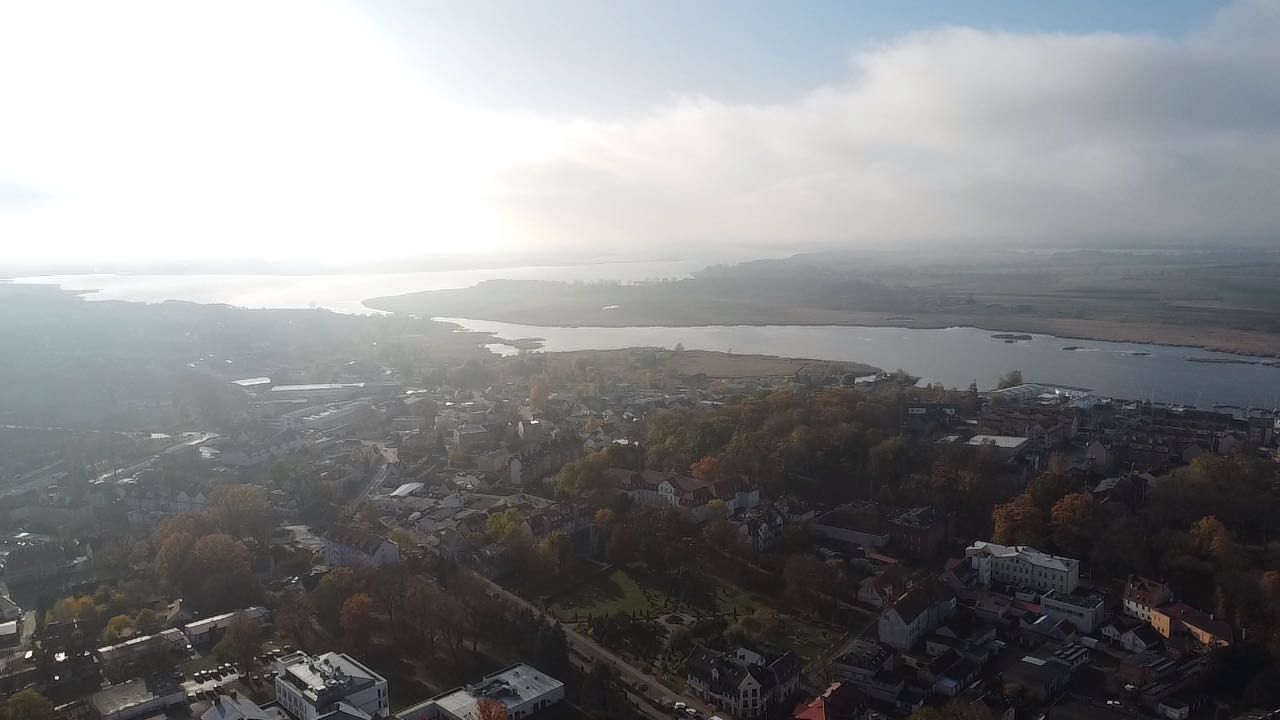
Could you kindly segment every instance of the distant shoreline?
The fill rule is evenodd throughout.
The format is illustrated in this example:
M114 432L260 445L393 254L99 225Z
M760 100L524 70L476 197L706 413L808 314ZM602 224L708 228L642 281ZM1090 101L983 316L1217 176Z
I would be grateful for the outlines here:
M1040 323L1027 321L1016 327L986 325L984 320L977 318L956 322L934 321L896 316L893 322L876 322L872 320L850 319L843 322L819 321L809 322L664 322L660 323L532 322L507 317L472 314L468 319L540 327L583 328L667 327L678 328L713 327L762 327L773 326L796 327L879 327L904 329L937 330L959 327L970 327L993 334L993 342L1002 342L995 335L1018 333L1050 336L1066 340L1094 341L1187 348L1264 359L1280 359L1280 336L1258 334L1263 338L1256 338L1241 331L1226 329L1215 330L1223 338L1212 344L1183 339L1194 333L1199 333L1198 329L1167 326L1136 328L1132 324L1103 321L1070 321L1077 323L1094 323L1105 327L1099 332L1056 332L1051 318ZM380 309L366 300L366 305L374 309ZM1231 335L1239 336L1233 343Z

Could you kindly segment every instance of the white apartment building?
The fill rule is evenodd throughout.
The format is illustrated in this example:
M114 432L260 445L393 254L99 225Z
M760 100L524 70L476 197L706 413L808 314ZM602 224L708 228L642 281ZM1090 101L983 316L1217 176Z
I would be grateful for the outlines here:
M295 720L315 720L333 709L340 703L345 703L371 716L387 716L389 708L388 683L383 677L344 653L328 653L315 657L299 652L280 658L275 665L278 673L275 683L278 704Z
M1027 546L1008 546L982 541L977 541L966 550L966 557L970 558L977 571L981 584L988 585L993 581L1020 587L1031 587L1042 592L1057 591L1061 593L1072 593L1079 583L1079 560L1052 555Z

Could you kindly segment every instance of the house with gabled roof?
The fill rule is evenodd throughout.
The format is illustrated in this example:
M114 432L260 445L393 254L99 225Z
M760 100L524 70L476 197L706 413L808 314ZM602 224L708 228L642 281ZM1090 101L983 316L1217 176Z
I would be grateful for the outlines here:
M325 560L329 566L372 567L398 564L400 559L398 545L387 538L353 527L340 525L329 529L323 536Z
M698 646L686 662L688 689L696 697L738 718L761 718L770 716L788 703L798 690L801 663L795 655L789 652L770 660L755 652L740 652L735 656Z

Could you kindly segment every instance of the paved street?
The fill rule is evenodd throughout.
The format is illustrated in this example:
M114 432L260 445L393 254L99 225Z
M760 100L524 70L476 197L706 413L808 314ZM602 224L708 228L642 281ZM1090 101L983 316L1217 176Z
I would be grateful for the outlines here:
M634 687L642 683L648 687L646 695L650 698L664 697L681 700L700 711L705 718L713 714L709 707L697 700L680 694L671 689L652 676L631 665L625 660L600 645L590 638L568 626L563 626L572 649L585 657L610 663L627 684ZM540 608L484 577L473 574L481 582L508 601L528 609L541 617L554 622L559 622ZM641 703L641 708L649 717L667 719L673 716L671 712L655 709Z

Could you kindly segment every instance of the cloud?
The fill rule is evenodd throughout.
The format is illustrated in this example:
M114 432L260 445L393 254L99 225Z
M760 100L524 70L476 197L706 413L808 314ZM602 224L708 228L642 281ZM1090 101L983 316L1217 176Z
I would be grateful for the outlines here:
M1037 243L1083 240L1211 240L1274 237L1280 218L1274 190L1280 186L1280 2L1241 2L1224 9L1209 27L1187 38L1102 34L1080 35L1018 34L949 27L916 33L854 55L848 84L817 89L793 104L735 105L691 97L628 122L577 124L564 151L543 162L520 165L504 176L499 204L508 222L538 243L687 248L698 244L767 247L974 239Z
M854 53L843 82L811 90L791 103L748 105L695 96L617 119L545 117L462 106L436 93L427 77L388 54L378 29L340 6L291 0L194 5L142 0L135 3L83 3L74 12L45 2L0 5L0 172L0 259L46 258L185 259L251 257L339 261L446 252L558 253L586 249L593 255L713 254L728 249L777 250L977 239L1015 243L1129 240L1214 240L1274 237L1280 213L1280 0L1242 0L1191 36L1017 34L953 27L921 31Z

